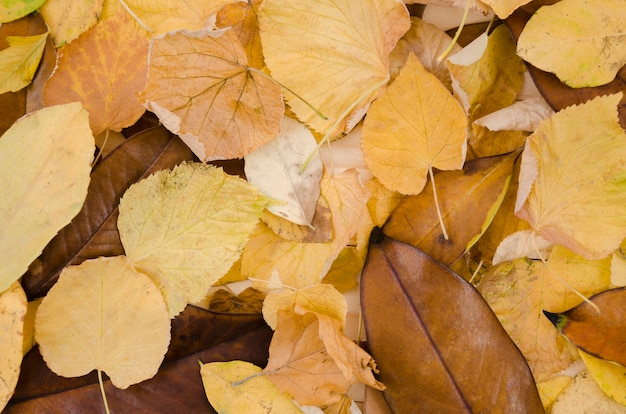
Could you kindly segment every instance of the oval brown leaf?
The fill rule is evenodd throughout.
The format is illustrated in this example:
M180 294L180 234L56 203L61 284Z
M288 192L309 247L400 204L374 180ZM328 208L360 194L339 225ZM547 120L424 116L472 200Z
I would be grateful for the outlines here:
M544 310L546 317L569 339L580 348L591 355L618 363L626 367L626 315L624 311L626 307L626 288L622 287L605 291L591 297L590 301L599 309L594 309L590 304L585 302L561 314L552 313Z
M404 199L397 208L393 211L383 229L385 235L399 241L410 244L421 249L434 259L448 265L452 263L468 249L486 229L496 212L508 187L515 160L520 152L515 152L507 155L476 159L466 162L463 169L459 171L444 171L437 174L435 178L443 219L449 234L449 239L445 240L441 229L431 186L426 186L420 194Z
M542 413L543 409L532 375L522 355L508 336L488 306L473 287L453 272L416 248L386 237L381 243L371 244L361 281L361 301L369 348L379 367L381 381L388 387L383 393L393 412L455 413L468 412Z
M626 89L626 66L622 67L613 81L605 85L594 87L573 88L568 86L559 80L554 74L543 71L529 64L526 65L537 87L550 106L557 111L569 106L583 103L598 96L613 94ZM556 3L552 0L538 0L518 9L509 16L505 21L516 41L534 11L541 6ZM626 94L622 99L618 107L620 123L623 128L626 128Z
M185 160L193 160L193 154L180 139L172 135L164 127L155 127L137 134L130 138L99 163L93 170L86 200L79 214L50 241L39 258L32 263L21 281L24 289L30 299L43 296L56 281L60 272L65 266L78 264L85 260L102 256L111 256L124 254L117 228L117 221L119 200L130 185L158 170L171 167Z

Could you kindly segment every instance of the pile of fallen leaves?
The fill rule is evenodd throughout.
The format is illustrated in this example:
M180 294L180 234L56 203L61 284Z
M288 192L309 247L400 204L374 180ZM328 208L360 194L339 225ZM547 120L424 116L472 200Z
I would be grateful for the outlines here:
M7 412L235 412L239 413L480 412L626 412L626 132L624 65L626 61L626 8L621 0L540 2L489 0L418 6L395 0L295 1L291 0L125 1L11 0L0 9L0 187L4 193L0 203L0 406ZM428 13L464 13L486 22L457 44Z

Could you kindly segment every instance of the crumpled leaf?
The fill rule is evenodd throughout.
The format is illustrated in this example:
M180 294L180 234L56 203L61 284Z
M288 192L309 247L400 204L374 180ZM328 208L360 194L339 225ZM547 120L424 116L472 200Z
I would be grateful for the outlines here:
M31 36L6 36L9 47L0 51L0 94L4 93L8 91L15 92L27 86L32 80L44 50L48 33Z
M166 33L185 29L191 31L215 28L215 14L225 5L232 3L238 0L213 0L209 1L197 0L126 0L125 2L141 22L156 36Z
M0 271L0 292L5 290L24 273L28 266L38 255L52 237L79 212L86 195L89 182L90 163L93 157L94 141L88 123L88 114L78 102L43 109L20 119L0 139L0 156L3 160L0 176L0 186L3 192L0 203L0 261L3 265Z
M533 379L524 359L489 308L472 286L445 267L412 246L386 238L380 243L372 244L361 281L361 301L369 347L380 368L380 379L388 387L383 392L393 412L413 412L417 406L423 412L480 412L493 411L527 413L544 412Z
M248 362L242 361L229 361L227 362L215 362L201 365L200 371L206 394L213 407L220 413L230 412L235 413L257 413L277 414L302 413L288 394L280 391L267 377L260 375L262 369Z
M284 109L280 87L265 76L249 69L245 50L232 30L220 31L178 32L154 39L151 44L148 80L142 96L148 109L155 113L166 127L182 139L202 161L241 158L251 151L274 138L279 131Z
M557 329L578 347L587 353L599 358L612 361L626 367L626 316L623 311L626 307L626 288L618 288L605 291L588 299L598 308L593 307L589 303L584 302L571 309L561 313L554 313L544 310L546 317L555 325Z
M25 16L38 9L46 0L19 0L3 3L2 8L0 8L0 24L10 22L18 19Z
M95 136L108 129L118 131L135 123L145 111L136 95L143 90L147 73L148 39L144 32L137 28L131 17L122 9L115 16L101 21L90 29L80 38L61 49L56 69L46 84L44 90L44 100L47 105L79 101L90 114L90 125Z
M363 138L361 144L365 160L375 177L388 188L406 194L420 194L426 182L429 169L452 170L461 168L465 159L467 119L460 104L453 98L442 83L433 75L426 71L415 55L410 54L405 65L396 79L371 106L363 126Z
M103 0L82 0L78 1L70 0L46 0L39 9L46 23L50 29L50 33L56 47L59 47L71 42L79 37L79 35L95 24L103 7Z
M282 310L291 311L296 304L310 311L327 315L341 322L341 328L345 328L345 323L347 308L346 298L330 284L318 284L313 286L296 290L286 289L280 291L276 290L269 293L265 299L263 306L263 315L266 322L272 329L276 329L276 325L278 317L278 312Z
M87 259L92 259L102 256L114 256L124 254L117 227L118 210L119 200L127 189L136 182L161 169L170 168L183 161L192 161L193 155L180 139L168 133L165 128L159 126L147 129L131 137L95 166L92 172L86 198L81 210L67 226L60 230L44 249L40 257L33 261L22 279L22 284L29 298L42 297L56 281L63 268L69 265L76 265Z
M268 197L283 202L268 206L269 211L288 220L300 225L311 225L320 193L320 182L322 175L322 163L316 149L317 143L311 132L304 125L293 119L286 117L281 120L280 133L274 139L251 152L245 156L245 170L247 181L259 188L260 192ZM316 155L308 162L305 171L300 171L312 152Z
M602 0L594 1L592 6L587 0L569 0L561 3L541 7L528 21L518 40L517 51L521 57L536 67L556 74L560 80L572 87L591 87L606 84L613 80L618 72L626 62L626 8L621 0Z
M305 2L295 3L289 0L264 0L259 11L259 20L264 57L272 76L302 98L286 93L289 105L299 119L323 135L335 135L345 130L347 119L353 111L365 108L376 96L389 79L389 62L388 55L398 40L408 29L410 24L407 10L402 3L392 0L367 0L356 2L350 0ZM324 120L306 104L308 103L329 118ZM350 124L355 124L359 119L353 120Z
M163 298L157 288L146 275L137 272L124 256L90 260L65 269L38 308L35 325L35 337L42 355L50 369L59 375L67 377L83 376L94 369L106 372L115 386L124 389L131 385L153 377L160 366L170 341L170 319Z
M621 98L621 93L591 100L585 104L564 109L542 123L528 139L522 158L518 192L515 210L518 217L527 220L534 231L546 239L563 245L580 255L593 259L598 259L606 256L618 247L626 231L626 177L622 163L626 156L626 132L619 126L616 107Z
M121 240L129 260L137 270L149 275L165 296L170 315L174 316L181 312L188 303L196 302L205 296L210 286L226 273L234 262L238 259L245 244L268 200L259 194L257 189L238 177L229 176L218 168L200 163L184 163L169 171L160 171L129 188L120 201L118 224Z
M625 406L626 406L626 397L623 391L626 387L626 367L622 365L616 364L590 355L579 349L579 353L593 379L607 396ZM626 413L626 407L622 409Z
M568 348L567 340L563 338L542 313L542 309L550 309L554 312L562 312L579 303L582 299L572 290L574 289L586 296L608 289L610 274L610 258L592 261L579 256L559 245L555 244L545 266L541 261L535 261L525 258L504 263L489 270L483 277L478 289L489 304L506 330L525 356L537 382L542 382L569 366L575 358L573 351ZM559 277L567 282L570 286L566 285Z
M262 374L275 383L280 390L289 393L300 405L312 405L331 404L341 398L341 395L346 393L350 385L359 381L378 389L385 387L372 376L376 370L375 363L369 355L341 332L341 322L329 316L309 311L295 305L294 312L278 311L278 321L270 347L270 358Z
M435 260L449 265L470 248L487 229L504 198L510 182L514 163L520 153L514 153L509 155L469 160L460 171L445 171L437 174L436 179L442 215L450 234L449 240L444 240L434 201L432 187L426 187L422 193L404 199L392 213L383 228L384 234L396 240L418 247Z
M0 294L0 330L2 333L2 341L0 341L0 409L2 411L13 394L18 380L22 358L22 351L24 328L24 320L27 308L27 303L25 294L18 282L14 282L9 288Z

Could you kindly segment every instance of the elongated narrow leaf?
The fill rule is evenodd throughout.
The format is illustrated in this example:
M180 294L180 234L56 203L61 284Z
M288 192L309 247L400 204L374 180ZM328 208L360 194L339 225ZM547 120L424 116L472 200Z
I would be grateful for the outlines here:
M626 315L624 311L626 307L626 288L617 288L600 293L590 298L591 302L596 305L598 309L594 309L590 304L585 302L563 313L543 312L560 331L580 348L590 354L600 358L616 362L626 367Z
M407 197L393 212L383 228L383 232L393 239L407 243L419 248L436 260L449 265L468 249L487 228L499 207L507 190L517 153L508 155L469 160L461 171L444 171L436 174L437 190L444 222L449 229L450 239L444 240L437 214L432 188L428 185L420 195Z
M50 239L79 212L86 196L89 180L90 164L93 158L94 140L88 125L88 114L78 102L46 108L21 119L0 138L0 157L3 161L0 170L0 187L4 195L0 198L0 261L3 265L0 270L0 293L6 289L26 271L27 267L41 252Z
M0 23L4 23L13 21L25 16L34 11L38 9L46 0L18 0L14 1L3 2L2 7L0 10Z
M22 283L29 298L42 297L56 281L60 272L66 266L79 264L83 261L101 256L116 256L124 253L117 228L118 208L119 201L126 190L134 183L160 169L171 168L180 162L192 160L194 155L180 139L170 134L162 127L154 127L141 132L128 139L94 168L84 205L76 217L53 238L23 276Z
M22 358L22 346L24 339L24 318L26 313L27 307L26 297L23 290L18 282L14 282L7 290L0 295L0 329L2 333L2 341L0 341L0 410L3 410L9 399L13 393L18 380Z
M387 387L384 394L394 412L414 412L417 406L421 412L430 413L492 412L521 413L538 413L543 411L533 378L524 359L487 305L473 287L448 269L414 247L388 238L379 243L372 244L361 281L361 300L369 347L380 371L380 379Z

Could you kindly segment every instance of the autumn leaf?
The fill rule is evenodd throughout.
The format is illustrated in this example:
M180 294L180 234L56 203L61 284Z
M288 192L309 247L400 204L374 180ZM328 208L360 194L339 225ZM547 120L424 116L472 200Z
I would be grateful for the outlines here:
M577 374L571 384L558 396L551 409L551 414L581 414L587 412L592 412L612 414L621 414L625 412L624 406L607 397L598 386L588 371L584 370Z
M364 124L363 139L361 144L365 160L375 177L388 188L406 194L417 194L421 192L427 180L427 176L432 169L448 170L461 169L465 158L467 120L462 108L437 78L428 72L424 68L414 55L410 54L404 67L396 79L387 89L382 96L373 103Z
M483 278L479 286L479 290L511 337L525 356L536 380L540 382L547 380L550 376L568 367L574 359L574 355L567 345L566 341L542 314L542 309L550 309L554 312L562 312L579 303L581 299L573 289L587 296L604 290L608 287L610 271L610 258L591 261L577 255L563 247L558 245L553 248L546 265L539 261L522 258L493 267Z
M264 0L258 14L264 58L273 78L297 94L286 93L289 105L299 119L321 134L335 135L345 130L348 117L355 111L366 107L376 96L389 79L389 54L398 40L409 28L409 15L403 4L392 0L375 1L371 0L356 2L348 0L294 3L288 0ZM362 112L350 124L348 131L363 116ZM328 119L323 119L310 106L320 111Z
M230 361L228 362L215 362L207 364L201 364L201 374L207 396L213 407L220 413L230 412L237 413L271 413L276 414L303 413L286 393L282 392L266 377L260 374L262 369L250 363L243 361Z
M518 8L530 2L532 0L481 0L491 8L500 19L505 19Z
M9 47L0 52L0 94L4 93L8 91L15 92L27 86L32 80L39 63L45 46L48 33L31 36L6 36Z
M623 405L626 406L626 396L623 392L626 386L626 366L621 365L602 359L590 355L579 349L579 353L589 372L602 391L609 397Z
M12 1L4 3L2 8L0 8L0 24L3 23L11 22L25 16L38 9L46 0L19 0L17 1Z
M136 95L143 90L147 71L148 39L144 33L137 28L129 15L122 10L112 17L101 21L82 36L60 50L56 69L46 84L44 90L44 98L46 105L51 105L76 101L81 102L90 115L89 119L94 136L105 130L118 131L135 123L145 110Z
M59 47L71 42L79 37L78 36L95 24L103 7L103 0L84 0L77 2L69 0L48 0L38 9L50 29L50 33L56 47Z
M170 32L182 30L195 31L215 28L215 14L224 6L237 0L214 0L210 1L194 0L125 0L125 3L143 25L155 36Z
M46 108L19 119L0 139L0 156L4 160L0 174L0 186L3 190L3 196L0 200L0 261L3 265L0 274L0 292L5 290L26 271L27 267L38 255L52 237L79 212L86 195L89 182L90 163L93 157L94 142L88 124L88 115L78 102Z
M248 58L249 66L259 69L265 67L260 36L257 12L262 0L251 0L246 2L240 1L227 4L218 12L215 25L219 28L231 27L237 35L246 52Z
M50 369L59 375L67 377L83 376L94 369L106 372L116 387L124 388L153 377L160 366L170 341L170 319L162 296L148 277L136 271L124 255L110 258L101 258L87 261L80 265L66 268L40 305L36 316L35 335L41 353Z
M284 110L280 87L263 74L250 70L243 47L232 30L225 31L179 32L152 39L147 83L142 96L147 108L159 116L162 123L171 131L180 136L202 161L221 159L241 158L253 150L274 138L279 131Z
M528 21L518 40L517 50L519 55L533 65L543 70L554 73L566 84L574 88L599 86L610 82L626 62L626 33L624 24L626 20L626 10L621 0L602 0L593 2L592 8L587 0L569 0L540 8Z
M263 209L268 202L254 187L237 177L230 176L214 166L197 163L184 163L169 171L160 171L129 188L120 201L118 224L121 240L127 256L136 269L150 276L164 294L170 315L174 316L181 312L187 304L200 300L207 292L210 286L226 273L239 256Z
M3 335L0 344L0 410L3 410L13 393L18 380L22 358L22 348L24 337L24 320L27 308L27 303L25 294L18 282L14 282L9 288L0 294L0 328Z
M322 175L322 165L319 155L316 151L317 144L312 134L304 125L293 119L286 117L281 121L280 132L274 139L251 152L245 156L245 170L247 181L256 186L266 196L283 203L269 206L268 210L274 214L300 225L310 225L314 215L320 192L320 182ZM311 153L317 154L312 158L308 160ZM306 169L301 171L306 162Z
M619 125L616 108L622 93L591 100L585 104L564 109L542 123L528 139L522 158L517 199L515 210L518 217L528 221L534 231L546 239L563 245L580 255L593 259L598 259L606 256L618 247L623 238L626 227L626 178L623 167L626 156L626 133Z
M626 307L626 287L604 291L588 299L592 303L584 302L573 308L561 313L554 313L544 310L546 316L562 334L584 351L593 356L607 360L613 361L626 367L626 319L623 311Z

